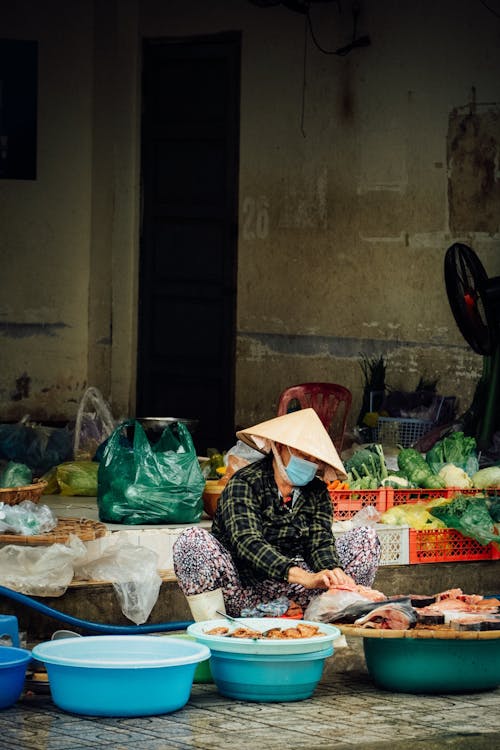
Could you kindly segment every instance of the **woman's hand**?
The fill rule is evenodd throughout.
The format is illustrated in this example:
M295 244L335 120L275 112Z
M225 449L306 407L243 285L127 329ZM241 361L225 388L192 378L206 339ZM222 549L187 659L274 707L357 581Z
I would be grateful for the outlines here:
M293 583L298 583L307 589L322 588L326 589L337 586L344 586L355 587L356 585L353 579L340 568L336 568L332 570L325 569L316 573L307 571L298 566L292 566L288 572L288 582Z

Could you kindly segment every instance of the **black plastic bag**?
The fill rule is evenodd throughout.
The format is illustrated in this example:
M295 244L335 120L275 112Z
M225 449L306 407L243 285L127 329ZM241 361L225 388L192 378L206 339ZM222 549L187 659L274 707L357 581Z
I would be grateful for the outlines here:
M165 428L159 441L153 445L149 441L143 428L137 421L128 421L116 428L108 440L99 466L97 502L101 521L127 524L194 523L199 521L203 510L202 494L205 486L205 480L203 476L189 430L181 423L176 423L177 438L171 425ZM133 439L128 437L133 427Z
M71 458L73 453L73 442L72 433L66 428L56 428L33 424L23 421L15 424L0 424L0 457L8 460L27 465L32 471L34 477L39 477L51 468Z

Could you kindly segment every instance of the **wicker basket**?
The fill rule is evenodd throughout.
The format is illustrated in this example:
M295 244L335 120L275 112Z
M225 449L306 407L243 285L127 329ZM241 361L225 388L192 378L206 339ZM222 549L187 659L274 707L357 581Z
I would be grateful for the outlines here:
M0 534L0 544L9 544L35 546L44 545L49 545L57 543L63 544L67 544L71 535L76 535L82 542L92 541L103 537L108 534L108 529L104 523L82 518L83 519L71 518L59 518L56 527L51 531L43 534L33 535L7 534Z
M38 503L43 492L43 491L47 485L47 481L39 481L39 482L24 486L9 488L0 488L0 501L8 505L16 505L23 501L28 500L32 501L34 503Z

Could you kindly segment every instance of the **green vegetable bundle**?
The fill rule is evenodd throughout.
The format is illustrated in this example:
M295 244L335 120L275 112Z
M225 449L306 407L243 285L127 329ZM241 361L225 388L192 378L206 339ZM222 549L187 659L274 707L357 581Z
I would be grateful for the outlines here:
M401 449L397 458L399 468L407 478L411 484L418 488L435 489L442 489L446 486L444 480L432 471L429 465L422 455L416 450L412 448Z
M435 472L439 471L443 464L453 464L465 468L470 459L477 459L476 450L476 441L474 437L468 437L462 432L455 432L437 442L426 454L426 460L431 469Z
M383 451L381 444L371 444L360 450L355 452L344 464L348 475L348 480L350 489L376 489L380 487L388 474Z

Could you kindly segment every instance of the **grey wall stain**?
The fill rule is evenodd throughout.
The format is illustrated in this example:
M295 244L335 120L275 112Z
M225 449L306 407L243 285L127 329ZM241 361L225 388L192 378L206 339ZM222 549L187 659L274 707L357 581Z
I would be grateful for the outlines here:
M463 232L484 232L495 235L500 229L500 182L497 175L496 166L500 157L500 111L497 105L477 105L473 103L469 107L455 109L450 113L447 143L449 217L451 231L456 234ZM487 107L486 111L477 111L481 107Z
M68 328L68 324L60 322L54 323L30 323L8 322L0 322L0 335L15 339L36 336L43 336L52 337L56 336L59 329Z
M15 384L15 391L11 395L11 399L14 401L19 401L25 398L28 398L30 394L30 389L31 379L25 371L23 374L16 379Z

